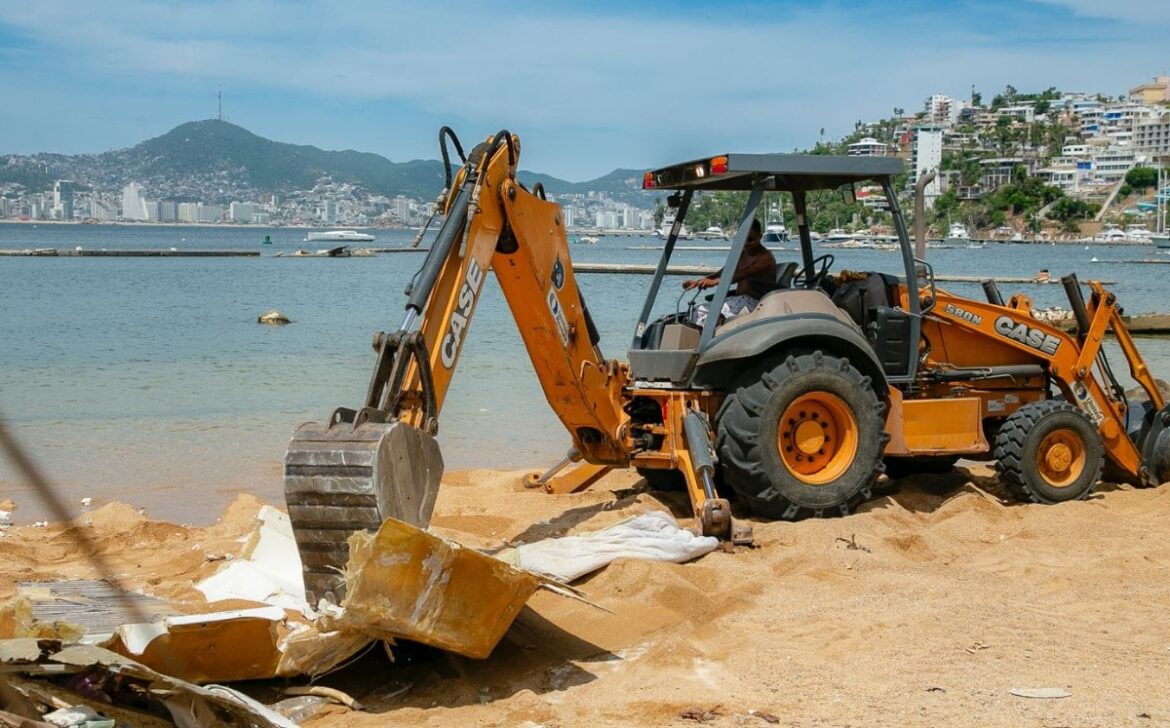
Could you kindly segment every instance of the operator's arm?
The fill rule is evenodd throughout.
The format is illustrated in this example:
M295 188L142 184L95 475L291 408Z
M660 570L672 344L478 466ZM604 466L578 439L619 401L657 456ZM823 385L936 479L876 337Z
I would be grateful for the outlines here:
M686 291L697 287L702 289L711 288L717 286L723 273L722 267L719 271L702 278L684 280L682 286Z

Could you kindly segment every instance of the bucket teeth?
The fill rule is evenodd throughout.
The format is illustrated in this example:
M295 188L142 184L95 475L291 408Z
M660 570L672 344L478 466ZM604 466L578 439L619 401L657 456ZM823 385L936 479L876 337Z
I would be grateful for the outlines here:
M348 538L355 530L375 530L390 516L423 529L428 525L443 470L441 452L433 437L409 425L395 422L386 424L367 423L354 427L346 422L330 427L316 423L305 423L295 432L285 457L284 488L291 523L300 554L307 598L314 607L323 598L340 605L345 593L344 569L349 557Z

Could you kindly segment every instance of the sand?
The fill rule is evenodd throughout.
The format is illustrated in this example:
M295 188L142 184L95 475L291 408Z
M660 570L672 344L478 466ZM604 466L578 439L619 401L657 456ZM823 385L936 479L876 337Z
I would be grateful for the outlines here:
M366 714L332 709L305 724L314 728L408 725L419 726L738 725L833 726L1170 726L1170 612L1170 528L1170 488L1143 490L1107 486L1087 501L1053 506L1005 504L989 469L975 465L946 476L921 476L891 483L891 490L849 517L792 524L755 522L756 547L717 551L686 565L620 561L577 584L607 611L539 592L490 658L475 662L418 648L399 650L394 665L379 650L322 682L349 691L370 709ZM688 516L684 495L648 491L635 475L618 472L585 494L553 496L523 489L518 472L466 471L447 475L437 506L434 529L470 545L486 548L597 528L645 510L666 508ZM128 506L109 505L84 516L80 528L110 567L132 585L173 599L192 598L190 583L218 566L213 559L237 552L260 503L243 496L212 527L190 528L151 521ZM66 526L12 527L0 540L0 598L8 597L19 580L97 576ZM1052 701L1014 697L1015 688L1061 688L1070 696ZM258 696L276 686L254 684Z

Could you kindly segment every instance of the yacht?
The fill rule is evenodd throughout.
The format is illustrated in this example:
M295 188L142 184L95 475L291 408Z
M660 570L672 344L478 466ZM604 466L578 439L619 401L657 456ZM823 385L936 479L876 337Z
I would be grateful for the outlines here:
M675 221L675 215L671 212L663 218L660 228L657 231L658 236L664 239L668 239ZM692 235L691 230L683 223L680 228L678 239L691 239Z
M852 240L854 236L843 229L839 228L832 228L824 239L828 242L833 243L839 243Z
M721 227L713 225L707 228L702 232L697 235L705 239L727 239L727 235Z
M1127 242L1126 233L1115 225L1107 224L1104 229L1093 238L1094 242L1110 244L1115 244Z
M320 242L324 241L333 242L371 242L375 241L375 237L367 233L362 233L352 230L334 230L336 231L314 232L307 233L305 240L309 242Z
M1125 230L1125 241L1140 244L1151 244L1153 234L1145 225L1128 225Z
M788 242L789 234L785 226L781 222L773 221L766 224L761 241L765 246L770 244L777 245Z
M970 242L971 238L969 232L961 222L951 223L945 239L946 243L957 243Z

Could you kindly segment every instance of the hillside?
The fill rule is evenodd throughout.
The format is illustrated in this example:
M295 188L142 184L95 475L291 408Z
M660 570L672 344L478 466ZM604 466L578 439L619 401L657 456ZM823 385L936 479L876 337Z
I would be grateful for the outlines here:
M218 120L187 122L162 135L129 148L92 155L37 154L0 156L0 183L17 183L32 191L50 189L55 179L71 179L96 189L114 192L134 180L164 199L200 199L211 202L245 199L259 193L311 189L319 178L329 176L334 182L355 184L372 193L429 200L441 189L444 177L440 160L396 162L374 153L350 150L330 151L309 145L297 145L270 140L230 123ZM617 170L595 180L575 183L540 173L521 171L520 178L528 185L540 180L551 194L596 191L623 199L640 196L640 171Z

